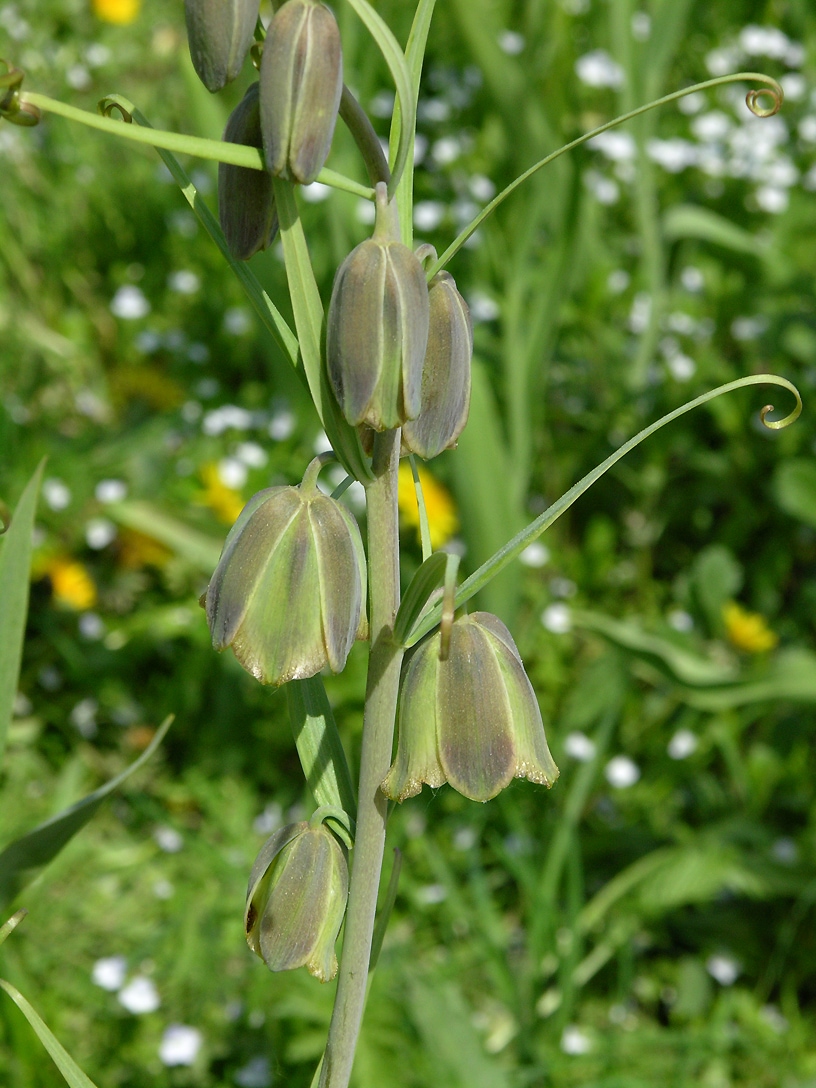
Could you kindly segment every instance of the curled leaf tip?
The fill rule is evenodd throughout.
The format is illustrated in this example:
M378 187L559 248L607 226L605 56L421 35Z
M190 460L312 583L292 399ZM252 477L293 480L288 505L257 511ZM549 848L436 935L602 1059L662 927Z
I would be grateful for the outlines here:
M114 111L118 112L120 119L124 122L129 124L133 122L132 112L125 105L118 95L109 95L100 100L97 107L99 112L102 116L110 118L114 116Z
M0 118L4 119L19 126L30 127L38 124L41 119L41 112L38 108L21 97L20 90L24 77L23 71L0 58L0 65L5 66L5 72L0 73Z
M800 416L802 409L802 402L799 394L795 387L791 385L789 387L796 397L796 403L792 411L786 416L778 420L768 420L767 416L774 411L774 405L768 404L763 407L760 412L760 420L765 427L772 430L780 430L785 428L794 422Z
M745 97L746 104L751 113L760 118L765 118L775 115L780 109L784 100L784 93L782 87L775 81L771 81L772 85L749 90ZM762 97L768 97L772 100L769 105L761 105Z

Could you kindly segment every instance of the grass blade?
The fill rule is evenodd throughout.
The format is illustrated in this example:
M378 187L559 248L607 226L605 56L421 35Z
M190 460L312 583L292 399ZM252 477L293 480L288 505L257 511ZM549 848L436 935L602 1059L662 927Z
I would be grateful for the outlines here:
M8 903L36 876L38 871L52 860L70 840L92 817L105 799L131 775L148 761L163 739L173 720L171 714L162 723L149 745L138 759L113 779L75 804L7 846L0 855L0 903Z
M54 1061L70 1088L96 1088L95 1084L82 1070L59 1042L42 1019L31 1005L15 987L5 980L0 979L0 986L11 998L22 1012Z
M18 684L28 606L33 531L37 500L44 464L43 460L34 473L20 499L10 527L5 535L0 554L0 760L1 764Z

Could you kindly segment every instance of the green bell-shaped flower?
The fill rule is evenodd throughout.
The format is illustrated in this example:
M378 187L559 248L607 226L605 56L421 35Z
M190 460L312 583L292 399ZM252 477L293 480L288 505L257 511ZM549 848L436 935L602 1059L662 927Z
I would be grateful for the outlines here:
M248 260L253 254L268 247L277 233L278 224L271 178L267 172L222 163L218 165L218 203L220 224L232 256L237 260ZM250 86L242 100L229 117L223 136L224 141L241 144L260 149L262 145L259 102L259 83Z
M470 400L473 341L472 325L467 304L456 288L455 281L449 273L442 271L435 276L429 286L430 321L427 347L423 366L421 388L421 407L417 418L404 424L402 435L403 448L425 459L433 458L445 449L454 447L467 421Z
M191 58L198 76L210 92L217 92L238 76L252 44L260 6L260 0L185 0L185 15Z
M397 756L381 787L387 797L401 801L419 793L424 783L436 788L447 782L471 800L486 801L500 792L515 776L551 786L559 774L548 748L539 707L511 634L497 616L479 612L457 618L451 626L448 657L440 661L441 635L439 631L417 647L404 668L400 694Z
M288 0L277 10L267 31L260 71L261 97L261 118L267 167L271 173L304 184L314 181L328 157L340 104L343 82L342 52L339 29L333 13L318 0Z
M219 651L231 646L239 663L261 682L276 685L313 676L328 664L334 672L341 672L355 638L365 636L366 571L363 547L358 527L346 507L319 491L315 483L321 464L319 457L308 468L301 487L283 486L263 490L250 499L226 539L221 558L207 590L205 605L214 647Z
M388 204L384 185L377 184L377 214L374 236L354 248L336 273L327 321L327 365L332 387L346 419L354 426L364 424L376 431L396 428L419 415L421 404L422 374L429 329L429 298L424 269L412 250L397 240L393 206Z
M332 832L321 822L316 826L303 822L281 828L267 840L256 859L249 880L245 918L245 932L249 946L273 972L305 966L312 975L325 982L335 977L338 966L334 948L344 916L348 893L348 870L345 851Z

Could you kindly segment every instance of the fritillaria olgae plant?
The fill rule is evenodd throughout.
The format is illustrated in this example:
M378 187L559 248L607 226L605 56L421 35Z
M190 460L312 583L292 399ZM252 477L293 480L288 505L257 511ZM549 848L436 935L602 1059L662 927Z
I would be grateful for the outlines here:
M262 848L249 879L245 923L248 944L273 971L304 967L323 981L339 975L330 1033L314 1082L324 1088L347 1088L370 974L387 917L374 918L385 844L388 803L446 783L473 801L488 801L518 776L551 787L557 778L538 705L511 633L493 614L467 611L467 602L548 527L615 462L665 423L716 396L748 384L781 384L796 396L796 407L786 419L762 422L776 429L794 420L801 406L795 387L776 375L752 375L710 391L657 421L628 441L458 585L456 556L432 551L425 517L422 565L408 586L400 588L396 474L401 456L431 458L454 445L467 422L473 340L469 312L448 267L471 234L517 187L560 154L624 120L693 91L737 80L760 84L746 99L754 113L767 117L782 105L780 86L762 73L736 73L684 89L607 123L534 164L488 204L439 256L428 244L414 248L412 233L412 171L417 98L434 0L420 0L405 50L367 0L345 0L363 22L391 71L398 101L388 160L364 111L345 85L340 31L332 11L318 0L279 1L267 27L259 20L259 0L184 0L190 49L195 70L214 93L239 76L250 56L260 74L231 116L221 142L156 131L128 100L111 94L95 116L21 87L24 73L9 64L0 79L0 115L15 124L34 125L44 110L156 147L202 223L238 276L259 316L307 386L333 450L308 465L301 485L271 488L252 497L230 532L204 601L215 650L229 649L261 684L285 685L299 756L318 807L310 820L278 830ZM327 313L315 282L298 208L297 187L316 180L375 202L373 235L354 249L337 270ZM369 640L369 663L357 794L319 674L325 668L341 671L355 638ZM244 262L280 235L295 326L292 331ZM172 152L206 157L219 163L219 228ZM371 183L365 186L325 167L338 118L348 126ZM367 489L367 543L339 495L355 479ZM331 497L317 490L318 473L327 460L340 461L348 477ZM424 509L418 473L414 470L421 521ZM334 945L344 926L340 964Z

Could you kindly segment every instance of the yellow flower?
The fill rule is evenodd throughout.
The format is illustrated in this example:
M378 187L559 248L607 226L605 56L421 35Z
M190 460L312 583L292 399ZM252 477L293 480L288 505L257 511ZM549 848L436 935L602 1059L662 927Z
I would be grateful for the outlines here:
M431 544L434 549L439 548L454 536L459 527L459 520L454 501L449 491L425 469L419 466L418 472L424 496L429 525ZM398 505L404 524L416 528L419 536L419 511L411 468L407 461L402 461L399 467L398 488Z
M165 545L146 534L128 528L121 530L119 535L118 554L120 564L127 569L137 570L149 566L160 568L166 565L173 554Z
M132 23L138 16L142 0L92 0L92 6L94 13L99 19L113 24L124 25Z
M205 490L199 493L195 500L200 504L209 507L223 524L233 525L244 506L244 502L239 492L229 487L223 483L220 477L217 463L209 462L201 468L201 476L205 486Z
M765 619L762 615L748 611L735 601L731 601L723 606L723 617L729 641L738 649L747 653L761 653L772 649L778 644L778 636L769 628Z
M97 599L96 588L85 566L81 563L67 557L55 557L48 561L42 572L50 578L55 603L79 611L86 610L94 606Z

